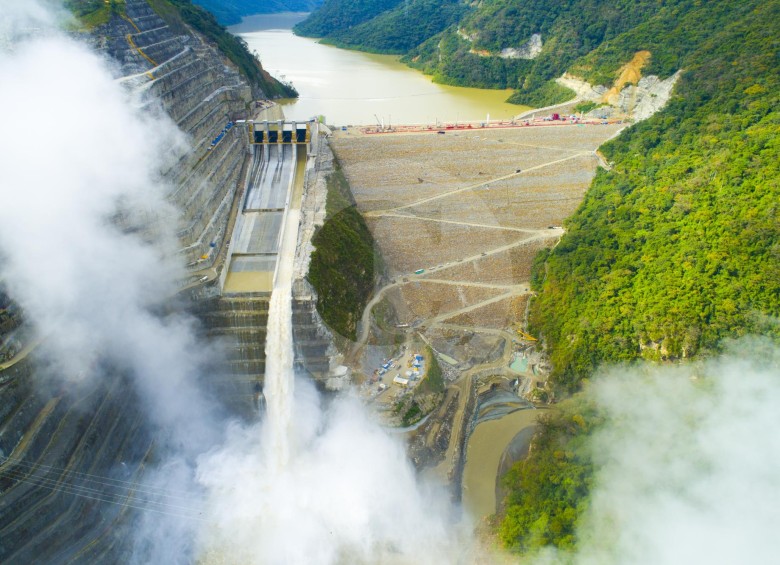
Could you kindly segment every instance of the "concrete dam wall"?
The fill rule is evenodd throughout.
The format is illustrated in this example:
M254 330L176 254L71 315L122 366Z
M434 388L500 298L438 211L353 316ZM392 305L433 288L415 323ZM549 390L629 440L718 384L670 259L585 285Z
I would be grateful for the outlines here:
M202 334L224 344L225 360L206 386L231 413L256 418L265 368L265 337L270 290L223 290L232 262L242 257L232 253L243 225L241 215L247 201L250 180L263 148L251 145L248 126L239 122L247 117L252 90L223 56L200 36L169 27L144 0L127 0L125 17L115 16L92 35L91 44L116 62L118 78L152 111L162 110L187 136L190 149L177 157L162 174L173 188L168 198L181 213L177 230L181 255L188 271L176 309L183 301L202 323ZM109 367L97 386L66 386L43 367L35 352L40 337L25 323L24 315L0 286L0 532L0 563L125 563L142 504L137 491L147 469L156 462L156 442L129 377ZM305 272L298 273L293 308L296 363L299 369L323 381L329 377L333 355L330 336L315 310L316 300L303 279ZM307 196L303 181L314 168L314 150L308 152L306 141L281 136L280 141L302 141L299 156L291 161L292 179L289 196L278 211L278 200L270 207L281 215L291 199ZM275 260L261 262L263 250L253 258L272 273ZM298 237L309 238L312 231L302 230ZM299 242L299 248L307 248L307 240Z

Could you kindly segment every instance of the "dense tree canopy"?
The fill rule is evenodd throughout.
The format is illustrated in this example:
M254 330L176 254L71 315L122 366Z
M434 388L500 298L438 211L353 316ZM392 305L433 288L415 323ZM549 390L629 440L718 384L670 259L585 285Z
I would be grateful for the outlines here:
M195 0L195 3L203 7L216 16L219 22L225 25L232 25L240 22L243 16L258 14L285 12L309 12L322 5L322 0Z
M322 6L294 28L296 33L307 36L320 37L337 37L339 33L366 22L399 4L400 0L325 0Z
M576 528L587 503L594 471L588 436L601 422L601 417L593 404L582 395L565 402L540 417L531 448L531 456L519 462L504 476L503 481L508 493L498 533L502 542L514 551L529 552L550 545L563 549L571 549L576 543Z
M482 4L464 16L456 28L452 27L439 36L433 37L409 53L404 60L446 83L467 86L512 88L517 90L509 101L534 106L541 106L572 99L573 93L553 83L552 79L562 74L573 61L655 15L665 2L653 0L606 2L602 0L581 0L553 3L543 0L500 0ZM532 60L502 58L497 55L505 48L518 48L528 41L533 34L540 34L543 42L542 51ZM633 52L625 50L621 64L630 59ZM605 83L611 84L612 77Z
M400 4L394 9L381 13L367 22L362 23L336 34L327 34L323 42L349 48L356 48L367 51L382 53L404 54L426 40L455 23L466 10L466 6L458 0L414 0Z
M315 250L312 254L308 278L317 292L318 300L317 308L323 319L334 332L355 341L357 334L357 325L374 288L377 277L381 274L383 267L381 256L375 247L373 238L353 199L346 178L339 167L327 177L326 222L317 231L312 240Z
M668 29L675 41L659 54L662 59L677 59L686 71L669 106L652 118L631 128L601 149L615 166L598 174L580 209L566 222L567 233L542 267L542 292L533 309L532 323L544 336L552 355L555 382L571 389L600 362L640 358L661 359L689 357L704 349L717 348L718 341L750 332L778 333L770 318L780 315L780 246L778 214L780 199L780 137L778 42L775 23L780 16L780 3L746 2L732 9L702 11ZM634 46L649 30L643 25L638 39L627 35L617 42Z

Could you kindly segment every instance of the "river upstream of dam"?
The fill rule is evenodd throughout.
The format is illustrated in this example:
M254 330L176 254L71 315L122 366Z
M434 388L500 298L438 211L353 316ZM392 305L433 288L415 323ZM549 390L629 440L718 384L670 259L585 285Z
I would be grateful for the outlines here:
M435 124L439 122L478 121L486 120L489 114L491 120L508 120L528 108L506 103L511 91L456 87L436 84L427 76L401 63L397 56L371 54L341 49L318 43L316 39L295 36L290 28L307 14L289 14L252 15L228 30L244 38L251 51L258 53L265 69L277 78L293 84L300 94L298 100L282 100L286 119L306 119L323 114L327 123L335 125L368 125L380 122L386 124Z

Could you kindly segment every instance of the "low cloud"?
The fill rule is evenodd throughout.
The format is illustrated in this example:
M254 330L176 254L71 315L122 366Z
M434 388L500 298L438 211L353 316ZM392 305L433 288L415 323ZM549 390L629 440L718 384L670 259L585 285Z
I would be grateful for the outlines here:
M443 490L420 482L405 454L404 445L377 426L358 399L342 395L323 408L309 380L297 380L287 463L280 466L264 422L251 426L231 425L226 443L199 458L197 480L208 492L201 531L199 555L206 564L229 563L264 564L271 563L327 565L342 563L366 564L383 563L469 563L471 533L468 521L460 517Z
M587 565L653 565L774 563L780 550L777 534L780 523L780 352L766 340L745 339L736 343L727 354L699 363L690 363L676 368L612 369L596 379L588 391L607 417L606 423L592 438L596 475L589 507L578 530L579 547L575 555L544 553L540 562L563 562Z
M202 360L189 321L186 317L158 315L160 306L175 294L177 278L184 272L176 257L176 213L165 200L170 188L158 173L183 145L183 137L168 119L137 110L129 93L115 82L105 61L78 43L46 28L18 41L12 50L0 55L0 73L7 79L0 90L0 106L3 110L4 133L0 141L0 276L43 340L39 350L59 379L77 383L104 376L105 364L132 374L149 408L152 419L178 442L187 442L198 422L186 417L195 410L206 415L211 409L192 383ZM33 19L43 26L48 21L29 3L21 24ZM201 426L199 437L208 438L207 426Z

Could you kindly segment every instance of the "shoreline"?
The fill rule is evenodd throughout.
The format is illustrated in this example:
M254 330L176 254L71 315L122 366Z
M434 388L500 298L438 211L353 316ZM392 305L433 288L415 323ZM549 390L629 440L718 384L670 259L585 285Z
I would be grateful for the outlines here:
M431 77L398 61L397 56L373 54L319 44L313 39L293 35L291 22L286 25L276 25L279 19L272 16L258 15L240 25L230 27L229 31L236 33L248 44L249 50L259 52L264 69L280 80L292 83L300 94L294 105L285 105L285 113L289 119L307 120L313 116L325 115L325 123L339 125L393 123L434 123L443 119L460 122L462 117L476 119L486 116L506 120L526 111L527 107L507 103L511 90L482 89L444 85L433 82Z

